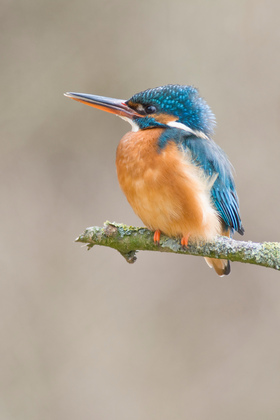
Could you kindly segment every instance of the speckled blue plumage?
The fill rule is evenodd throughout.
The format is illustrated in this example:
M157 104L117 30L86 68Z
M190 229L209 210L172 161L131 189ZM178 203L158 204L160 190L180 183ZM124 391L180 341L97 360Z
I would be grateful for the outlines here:
M176 116L180 122L188 125L193 130L203 131L205 134L210 135L213 131L215 123L215 119L214 115L204 99L200 97L197 89L192 86L176 85L166 85L157 88L149 89L134 95L130 98L129 103L140 103L144 105L154 105L157 109L157 113L164 113ZM146 122L140 120L140 123L147 125L140 128L148 128L148 122L145 117Z

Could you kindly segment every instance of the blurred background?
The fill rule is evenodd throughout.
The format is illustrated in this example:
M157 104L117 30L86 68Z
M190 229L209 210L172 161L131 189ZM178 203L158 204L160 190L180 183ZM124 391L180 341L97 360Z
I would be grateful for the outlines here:
M113 420L226 419L280 419L280 277L277 271L234 262L230 277L220 278L208 268L202 258L141 252L135 265L130 265L113 249L96 247L89 252L74 240L87 226L100 225L107 220L142 226L119 189L115 168L115 150L120 139L130 128L124 121L65 98L64 91L84 92L119 98L128 98L138 91L168 83L191 84L197 86L217 117L215 140L226 152L234 166L246 241L278 241L280 237L279 217L280 47L280 0L238 0L234 2L197 0L102 0L49 0L1 0L1 85L0 108L1 145L0 168L1 219L0 366L0 420L91 419Z

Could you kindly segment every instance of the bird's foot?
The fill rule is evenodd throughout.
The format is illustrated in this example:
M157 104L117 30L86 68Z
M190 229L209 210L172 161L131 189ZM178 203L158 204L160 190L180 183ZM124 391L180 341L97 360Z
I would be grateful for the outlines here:
M189 238L190 235L188 235L181 238L181 244L183 248L187 248L188 244Z
M159 245L161 233L160 230L156 230L154 233L154 235L153 239L155 244L158 245Z

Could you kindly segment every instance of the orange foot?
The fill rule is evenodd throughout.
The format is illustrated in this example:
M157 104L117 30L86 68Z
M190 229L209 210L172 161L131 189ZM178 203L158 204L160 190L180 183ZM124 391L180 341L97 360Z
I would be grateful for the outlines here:
M188 242L189 238L190 235L188 235L183 237L182 236L181 243L182 247L186 247L188 246Z
M156 230L154 233L154 235L153 239L155 244L158 245L159 245L160 238L161 234L160 230Z

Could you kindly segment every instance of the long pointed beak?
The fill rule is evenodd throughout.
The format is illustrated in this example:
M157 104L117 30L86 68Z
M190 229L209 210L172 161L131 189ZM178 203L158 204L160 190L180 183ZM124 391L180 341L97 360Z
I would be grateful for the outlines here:
M68 92L64 94L65 96L85 104L96 108L102 110L109 112L122 117L127 117L131 119L133 116L137 116L141 117L141 115L131 108L126 104L126 100L117 99L89 94Z

